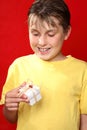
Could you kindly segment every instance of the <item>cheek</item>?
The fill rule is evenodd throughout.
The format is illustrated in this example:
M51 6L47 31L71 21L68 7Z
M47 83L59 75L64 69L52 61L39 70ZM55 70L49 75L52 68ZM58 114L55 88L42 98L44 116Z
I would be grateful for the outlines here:
M55 38L57 44L62 44L64 40L64 36L65 35L61 34L59 36Z
M34 43L35 42L35 38L31 35L29 37L30 43Z
M57 46L60 44L60 39L57 37L54 38L50 41L52 45L56 47Z
M62 38L64 37L57 37L52 40L52 44L56 49L57 47L57 49L62 47L64 39Z
M36 41L38 41L37 38L33 37L30 37L30 46L34 47L35 46L39 43Z

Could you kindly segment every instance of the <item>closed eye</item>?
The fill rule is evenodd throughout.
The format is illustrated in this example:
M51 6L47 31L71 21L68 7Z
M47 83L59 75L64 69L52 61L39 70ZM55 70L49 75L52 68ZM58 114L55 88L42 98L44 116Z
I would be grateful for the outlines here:
M56 34L48 34L48 36L52 37Z
M55 35L55 31L51 30L50 30L47 32L48 36L53 37Z
M39 36L39 34L37 33L31 33L35 36Z
M39 32L37 30L33 29L32 28L31 33L33 36L39 36Z

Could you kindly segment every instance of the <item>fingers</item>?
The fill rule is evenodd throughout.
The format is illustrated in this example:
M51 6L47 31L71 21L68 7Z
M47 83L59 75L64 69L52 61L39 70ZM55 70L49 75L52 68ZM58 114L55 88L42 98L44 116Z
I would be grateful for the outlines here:
M18 110L19 107L19 103L5 103L5 108L10 111L15 110L13 111Z
M14 111L12 110L18 110L19 106L19 103L22 102L28 102L28 98L24 95L22 97L18 97L19 90L22 86L23 88L26 83L25 81L22 85L17 88L14 89L6 93L5 98L5 105L6 109Z
M6 97L5 102L5 107L9 110L18 110L19 106L19 103L22 102L28 102L28 98L26 97L18 98L20 97Z
M19 89L25 86L26 84L26 82L24 82L16 89Z
M8 92L6 94L7 97L18 97L18 95L17 95L19 92L20 88L24 87L26 84L26 82L23 82L19 87L15 88Z

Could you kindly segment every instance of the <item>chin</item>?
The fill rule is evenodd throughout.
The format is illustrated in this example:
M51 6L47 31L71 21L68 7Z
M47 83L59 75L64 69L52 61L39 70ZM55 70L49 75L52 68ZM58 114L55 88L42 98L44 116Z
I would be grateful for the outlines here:
M50 61L52 59L45 57L38 57L41 59L45 61Z
M50 56L46 55L41 55L37 54L37 56L41 59L45 61L51 61L52 58Z

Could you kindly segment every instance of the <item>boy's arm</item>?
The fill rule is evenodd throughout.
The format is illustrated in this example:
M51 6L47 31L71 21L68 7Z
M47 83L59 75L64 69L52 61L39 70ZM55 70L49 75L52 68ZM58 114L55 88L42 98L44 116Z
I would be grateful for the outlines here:
M12 90L6 93L5 98L5 103L3 109L3 113L7 120L12 123L16 123L18 118L18 111L20 102L29 102L29 100L26 95L24 95L20 97L18 96L19 92L19 90L21 86L19 86L19 87ZM24 85L23 83L22 85Z
M80 123L80 130L87 130L87 115L86 114L82 114L81 116Z
M3 113L7 120L12 123L16 123L18 118L18 111L11 111L7 110L7 109L4 104L3 109Z

